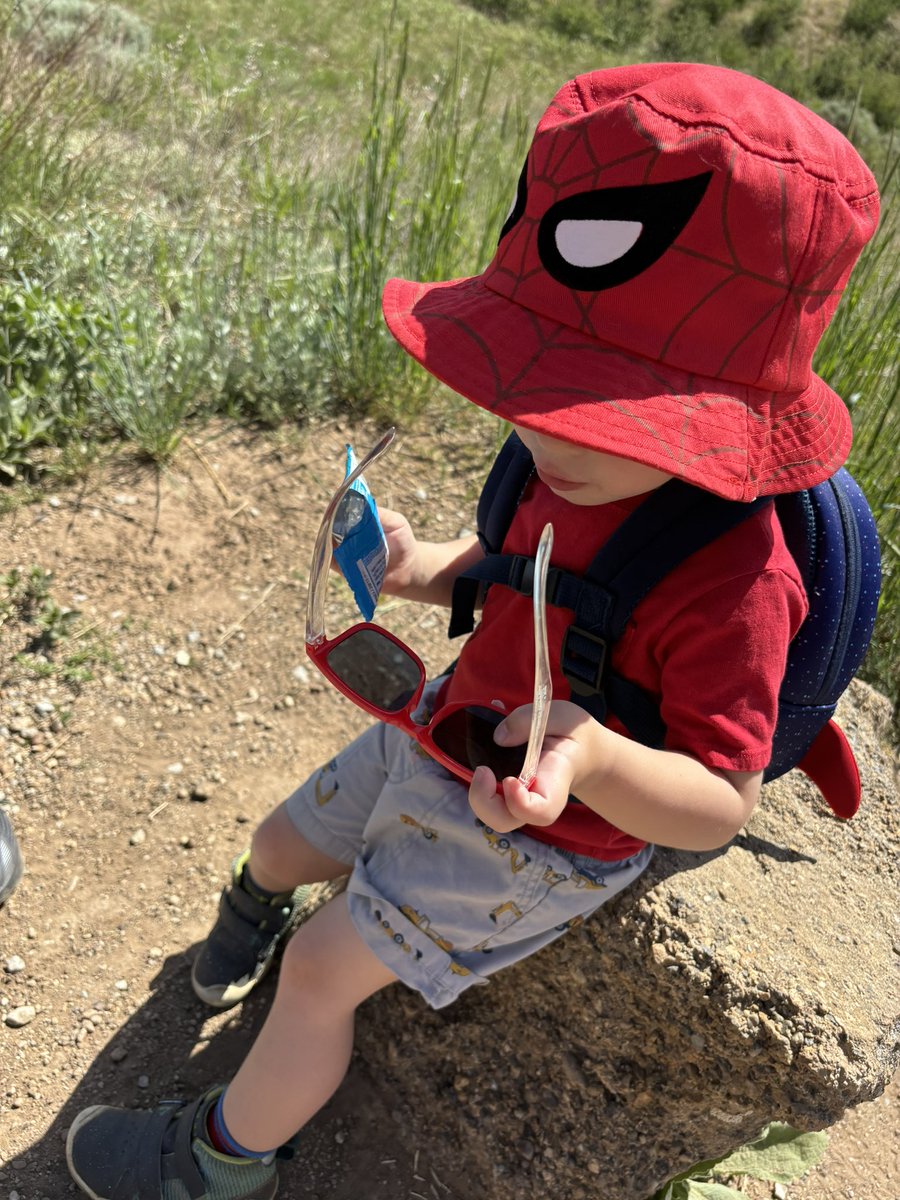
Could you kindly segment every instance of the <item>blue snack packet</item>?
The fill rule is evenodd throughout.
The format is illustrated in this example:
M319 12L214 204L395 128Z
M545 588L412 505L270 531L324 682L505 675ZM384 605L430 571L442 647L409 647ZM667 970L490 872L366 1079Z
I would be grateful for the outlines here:
M341 502L335 517L333 533L335 562L352 591L357 607L366 622L372 620L385 574L388 560L388 549L374 499L364 479L361 475L351 486ZM357 462L352 446L347 444L346 470L345 479L355 468Z

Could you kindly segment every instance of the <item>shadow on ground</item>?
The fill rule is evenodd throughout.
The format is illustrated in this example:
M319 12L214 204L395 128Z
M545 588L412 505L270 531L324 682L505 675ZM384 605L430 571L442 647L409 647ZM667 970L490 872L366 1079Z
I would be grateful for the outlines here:
M227 1013L214 1014L192 994L189 969L200 944L168 957L150 984L151 996L119 1029L99 1053L43 1136L17 1156L3 1182L9 1182L22 1200L60 1200L74 1191L66 1170L64 1146L67 1129L80 1109L98 1103L145 1109L167 1099L190 1099L216 1082L226 1082L235 1074L265 1019L276 986L271 976L241 1005ZM454 1174L452 1192L416 1144L429 1145L416 1124L427 1126L427 1114L410 1114L406 1096L396 1088L396 1073L377 1061L366 1062L357 1051L347 1077L332 1100L303 1132L295 1159L281 1167L283 1200L403 1200L410 1196L433 1200L484 1200L483 1186ZM700 853L659 851L645 875L625 894L608 906L610 919L621 904L632 904L663 879L690 871L719 856L723 850ZM490 1020L482 1005L493 1008L500 996L464 995L448 1014L422 1010L415 1019L439 1038L448 1036L456 1021ZM735 845L761 860L814 862L809 856L744 832ZM364 1003L359 1015L361 1042L370 1048L380 1046L377 1026L381 1004L391 1004L390 993Z
M151 983L152 995L117 1031L93 1062L43 1136L24 1151L0 1175L23 1200L59 1200L76 1192L65 1165L65 1137L77 1112L95 1103L146 1109L163 1100L194 1097L213 1083L226 1081L235 1074L264 1021L274 993L274 979L267 979L250 998L232 1012L210 1017L210 1010L194 997L190 984L190 966L199 945L168 957ZM392 1095L357 1054L338 1093L307 1128L293 1162L282 1164L279 1200L392 1200L429 1181L425 1156L410 1147L392 1110ZM440 1187L441 1200L468 1200L466 1194ZM422 1194L431 1199L432 1191L426 1185ZM365 1005L358 1019L366 1021Z

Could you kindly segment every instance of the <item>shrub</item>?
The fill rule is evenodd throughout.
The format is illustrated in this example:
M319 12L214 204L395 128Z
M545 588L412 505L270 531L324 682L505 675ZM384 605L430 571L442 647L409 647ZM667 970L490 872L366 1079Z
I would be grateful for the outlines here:
M816 105L816 112L839 130L863 153L863 157L871 156L877 144L879 133L878 126L871 112L855 101L838 97L833 97Z
M763 0L743 29L743 37L749 46L759 47L776 42L792 29L801 11L802 0Z
M47 293L41 286L24 279L0 285L0 476L8 480L33 470L30 451L38 445L64 442L81 421L91 389L91 347L104 337L104 320L86 310L80 299Z
M608 27L600 5L594 0L559 0L555 4L544 6L541 11L541 20L547 27L571 40L589 40L600 43L608 37Z
M510 21L524 21L533 16L541 0L467 0L471 7L490 16Z
M95 3L90 0L18 0L12 27L14 33L35 56L44 61L52 60L70 47L77 46L80 54L98 65L118 65L142 57L150 49L151 35L149 26L135 14L115 4Z
M849 35L823 52L812 75L812 85L816 93L823 99L837 98L860 103L871 112L881 129L891 132L900 117L900 54L896 42L885 35L879 35L869 41L863 41L857 36Z
M870 37L885 27L888 20L897 10L895 0L851 0L840 25L843 32L858 34L865 38Z
M662 60L680 61L715 62L719 57L716 50L716 33L707 16L689 0L678 0L663 21L656 42L656 55Z

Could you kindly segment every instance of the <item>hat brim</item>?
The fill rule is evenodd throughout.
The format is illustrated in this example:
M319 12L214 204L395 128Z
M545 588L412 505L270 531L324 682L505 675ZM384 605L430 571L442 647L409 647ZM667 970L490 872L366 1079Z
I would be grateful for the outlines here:
M504 419L544 434L649 465L729 499L748 501L762 495L801 490L828 478L845 461L853 435L848 411L836 393L814 373L802 392L764 393L745 384L707 378L638 356L533 312L490 289L478 276L438 283L421 283L395 278L388 281L383 292L383 312L388 327L400 345L430 373L464 397Z

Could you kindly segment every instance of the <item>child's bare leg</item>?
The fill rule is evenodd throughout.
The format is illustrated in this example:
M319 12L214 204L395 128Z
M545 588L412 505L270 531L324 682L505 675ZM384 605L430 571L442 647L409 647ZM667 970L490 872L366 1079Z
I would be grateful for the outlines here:
M191 982L196 996L214 1008L228 1008L244 999L266 974L290 929L295 909L294 891L297 886L335 879L348 873L351 867L315 849L296 829L283 803L264 820L254 835L249 858L233 867L231 883L222 892L217 919L192 967Z
M247 865L254 883L259 887L274 893L288 892L301 884L327 881L349 873L351 867L318 851L300 835L287 812L286 804L282 803L257 827L252 840L250 855Z
M396 976L378 959L354 929L343 893L324 906L289 942L284 953L276 995L267 1020L225 1096L223 1113L230 1135L250 1150L265 1151L286 1141L324 1105L344 1077L351 1056L355 1010L362 1000L395 980Z

